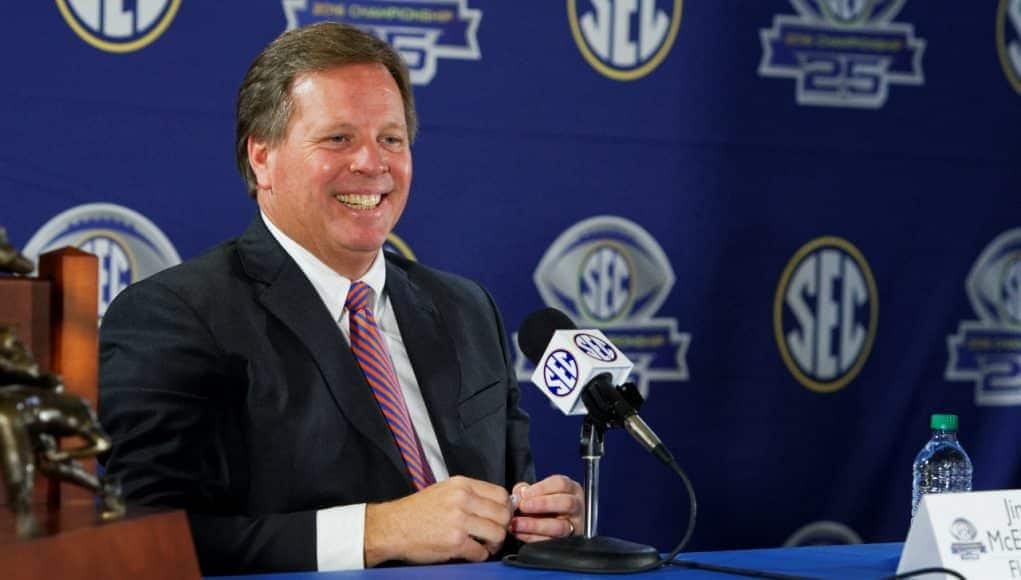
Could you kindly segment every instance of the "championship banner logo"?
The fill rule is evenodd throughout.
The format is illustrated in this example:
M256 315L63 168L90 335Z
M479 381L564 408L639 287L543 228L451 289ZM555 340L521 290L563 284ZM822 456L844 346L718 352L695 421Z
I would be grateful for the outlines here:
M1014 90L1021 94L1021 0L1001 0L997 11L996 30L996 40L999 59L1005 75Z
M137 51L149 45L165 32L175 17L181 5L181 0L56 0L56 4L66 23L80 38L93 47L107 52L122 53Z
M987 246L975 262L965 284L972 309L979 319L960 321L957 334L947 336L949 356L945 380L974 382L976 390L976 405L1000 406L1021 404L1021 227L1003 232Z
M482 60L477 38L477 31L482 15L481 10L469 8L466 0L282 0L283 7L289 29L324 21L335 21L353 25L372 33L388 43L401 54L408 66L412 83L416 85L427 85L435 78L439 59Z
M65 211L51 219L34 234L24 248L24 256L36 262L40 254L66 246L72 246L97 255L99 259L99 319L103 317L107 308L117 294L129 285L173 265L180 263L180 258L175 248L161 230L146 217L126 207L105 203L94 203L75 207Z
M646 76L662 62L670 52L679 31L682 15L682 0L567 0L567 11L572 35L583 57L598 72L609 78L620 81L632 81Z
M616 216L597 216L579 222L560 235L543 256L534 274L534 281L545 304L563 311L572 317L578 327L599 329L635 365L631 376L644 396L648 396L650 382L688 380L689 374L685 358L691 334L678 332L676 318L655 317L663 303L669 295L675 280L671 264L657 241L638 224ZM516 347L515 368L519 381L529 381L535 369Z
M858 375L867 360L877 332L878 314L878 291L869 265L860 251L846 239L832 236L824 236L810 241L800 248L789 261L780 278L774 300L774 335L783 361L796 380L809 390L830 394L843 388Z
M757 72L761 77L793 78L796 82L796 103L806 105L876 109L885 105L890 84L922 85L924 81L921 63L926 41L915 37L912 24L892 22L907 0L789 0L798 15L782 14L774 16L772 28L759 31L764 52Z

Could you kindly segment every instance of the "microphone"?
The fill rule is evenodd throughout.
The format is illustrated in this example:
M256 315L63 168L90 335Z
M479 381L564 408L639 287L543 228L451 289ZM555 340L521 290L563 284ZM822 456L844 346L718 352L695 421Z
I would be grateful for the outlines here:
M615 386L626 380L634 364L598 330L578 330L567 315L553 307L531 313L523 322L518 335L519 349L537 366L531 380L565 415L587 414L581 429L580 450L585 466L585 525L584 534L525 544L517 554L505 557L504 562L521 567L607 573L649 570L662 565L658 551L653 547L597 534L599 466L603 453L603 437L608 428L622 426L645 447L662 459L669 456L664 446L636 412L643 399L633 385Z
M536 365L531 380L564 415L582 415L587 413L581 395L600 374L608 373L613 384L620 384L625 380L633 367L633 363L622 353L598 330L578 330L567 315L553 308L547 308L535 312L527 317L522 324L518 339L522 352Z
M519 330L518 343L522 352L536 367L531 380L564 415L576 415L587 414L605 426L623 427L644 448L669 465L675 460L660 439L638 413L642 398L633 384L623 384L634 364L598 330L578 330L572 320L563 312L554 308L546 308L536 311L526 317Z

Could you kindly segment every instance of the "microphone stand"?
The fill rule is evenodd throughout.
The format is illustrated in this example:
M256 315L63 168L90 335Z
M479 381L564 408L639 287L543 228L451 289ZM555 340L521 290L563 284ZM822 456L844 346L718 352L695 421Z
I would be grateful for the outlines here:
M587 415L582 427L580 438L580 453L585 466L585 482L584 486L585 498L585 511L584 538L595 538L597 528L598 518L599 463L604 453L604 434Z
M597 535L599 463L604 453L604 432L612 426L620 426L615 414L597 401L585 400L589 411L582 425L580 440L580 451L585 467L585 528L583 534L537 542L522 546L512 564L525 567L583 572L617 573L633 571L638 568L660 562L660 556L653 547L611 537Z

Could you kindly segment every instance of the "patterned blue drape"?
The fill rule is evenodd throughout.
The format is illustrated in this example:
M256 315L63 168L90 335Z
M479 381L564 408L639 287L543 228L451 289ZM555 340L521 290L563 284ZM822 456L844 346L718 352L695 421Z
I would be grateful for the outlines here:
M5 3L0 118L0 223L29 254L70 242L102 256L102 305L126 284L239 233L255 211L234 166L233 109L236 88L251 59L270 40L289 27L329 18L365 25L399 48L412 66L421 123L412 196L391 246L429 264L477 279L494 294L512 334L526 314L548 304L568 312L580 326L600 328L637 362L634 378L649 398L642 414L672 449L699 492L700 516L693 549L774 546L787 542L902 540L909 524L911 461L928 436L928 415L940 411L960 414L962 442L974 460L976 490L1021 486L1021 0L956 3L913 0L283 0L200 2L185 0L57 0ZM603 466L601 532L668 548L680 538L688 504L679 481L620 433L611 433ZM540 475L560 471L582 478L577 449L578 417L562 417L526 379L531 368L515 352Z

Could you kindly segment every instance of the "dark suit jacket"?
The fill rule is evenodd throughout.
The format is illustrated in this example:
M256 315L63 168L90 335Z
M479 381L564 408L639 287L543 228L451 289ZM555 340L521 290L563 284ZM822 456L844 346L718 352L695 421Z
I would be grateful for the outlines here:
M201 566L205 574L316 568L315 510L338 505L389 500L410 494L414 490L392 436L345 339L307 278L256 217L243 235L199 257L128 287L109 307L101 328L100 418L115 444L105 463L108 472L120 477L129 503L187 509ZM449 472L508 486L535 476L528 444L528 417L519 407L517 381L507 357L506 333L491 297L476 283L388 254L386 287Z

